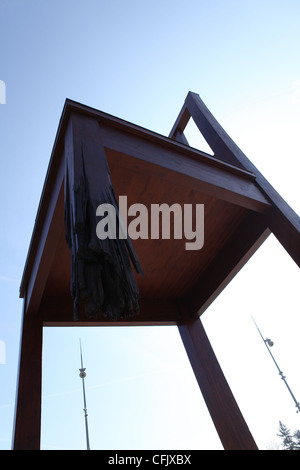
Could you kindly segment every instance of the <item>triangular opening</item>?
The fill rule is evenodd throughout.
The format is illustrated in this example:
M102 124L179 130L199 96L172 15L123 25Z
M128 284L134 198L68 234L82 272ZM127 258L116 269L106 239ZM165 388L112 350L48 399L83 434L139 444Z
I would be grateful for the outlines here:
M212 156L215 154L199 130L194 121L191 117L184 131L184 134L190 146L204 152L209 154Z

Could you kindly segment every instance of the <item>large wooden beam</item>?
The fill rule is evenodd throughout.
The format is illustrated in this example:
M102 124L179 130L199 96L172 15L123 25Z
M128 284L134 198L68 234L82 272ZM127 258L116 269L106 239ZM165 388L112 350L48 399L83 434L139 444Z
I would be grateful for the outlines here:
M128 165L126 156L132 157L129 168L137 168L141 172L145 171L149 174L157 174L158 167L160 178L168 177L171 171L174 185L186 186L192 189L259 212L266 212L271 208L268 201L256 185L252 174L243 170L218 161L208 156L194 154L190 152L188 156L183 152L173 150L165 146L161 146L152 141L144 139L139 136L124 132L119 129L109 127L101 124L101 137L108 157L117 162L119 166Z
M300 268L300 218L278 193L241 150L221 126L208 109L200 98L198 94L189 92L182 109L173 127L169 136L175 140L177 131L183 132L191 116L194 120L196 125L214 152L214 157L226 162L237 166L252 173L255 177L256 185L273 206L269 219L269 226L273 233L295 262Z
M21 295L23 298L25 287L27 292L26 299L25 311L29 313L36 313L39 307L54 256L61 234L64 229L63 223L64 199L64 188L63 184L64 178L64 159L61 159L56 178L53 185L52 191L47 202L45 199L44 203L47 207L39 221L39 227L35 228L39 236L34 239L30 247L31 257L27 261L24 273L26 273L22 280L21 289Z
M140 309L140 314L127 318L116 321L112 321L102 317L92 320L86 317L82 308L81 310L78 321L73 321L73 302L71 296L67 297L45 297L42 302L40 309L43 320L43 325L47 327L70 326L100 326L152 326L175 325L181 320L180 312L177 304L175 300L145 299L140 299L139 303Z
M26 314L24 307L23 318L23 323L21 333L21 340L19 364L15 411L15 416L13 438L13 450L40 450L41 412L42 371L42 320L40 314ZM24 305L26 300L24 298Z
M225 450L258 450L257 446L252 436L230 389L208 339L200 319L194 319L185 324L179 326L179 331L185 348L198 383L217 432L223 445Z

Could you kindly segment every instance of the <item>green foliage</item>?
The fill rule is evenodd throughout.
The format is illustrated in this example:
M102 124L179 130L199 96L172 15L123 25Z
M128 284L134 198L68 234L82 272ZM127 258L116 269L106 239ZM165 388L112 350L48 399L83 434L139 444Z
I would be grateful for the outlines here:
M291 432L280 420L279 425L279 432L277 435L281 438L282 442L282 450L300 450L300 430L296 430L295 432L291 433Z

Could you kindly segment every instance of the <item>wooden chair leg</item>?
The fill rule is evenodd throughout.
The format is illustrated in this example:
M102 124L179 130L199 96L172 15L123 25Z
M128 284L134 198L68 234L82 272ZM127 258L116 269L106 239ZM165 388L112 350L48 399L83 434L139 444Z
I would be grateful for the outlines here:
M208 409L225 450L258 450L257 446L240 411L219 364L203 327L201 320L198 318L185 324L178 326L181 337L191 364Z
M23 315L23 320L19 366L19 371L16 398L13 443L13 450L40 450L41 414L41 399L42 377L42 334L43 328L41 318L38 314L33 314Z

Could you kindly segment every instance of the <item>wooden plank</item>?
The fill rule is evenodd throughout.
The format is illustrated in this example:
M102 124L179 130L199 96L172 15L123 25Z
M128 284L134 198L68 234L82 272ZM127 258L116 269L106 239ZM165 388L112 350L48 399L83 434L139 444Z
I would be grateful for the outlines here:
M270 233L267 225L267 221L263 216L254 213L250 213L231 237L224 247L197 281L185 299L193 316L197 316L201 315L224 289L266 239Z
M113 326L155 326L176 325L182 320L178 308L178 304L173 300L147 299L140 299L139 303L140 307L140 314L120 321L109 321L103 317L93 320L87 318L84 314L83 310L81 309L78 321L73 321L73 303L71 296L67 297L45 297L42 302L40 311L43 319L43 325L48 327L55 326Z
M62 162L62 157L64 149L63 133L66 119L66 106L64 108L58 128L47 171L46 177L44 183L36 217L29 248L28 251L20 287L20 297L24 298L33 264L38 245L38 241L41 236L44 224L45 216L47 213L49 205L49 200L51 200L53 188L54 187L57 176L59 180L58 174L64 177L64 159Z
M300 267L300 229L299 218L285 202L278 195L276 198L276 207L270 212L269 219L269 224L270 228L278 240L299 267Z
M23 323L21 333L21 340L17 388L14 425L13 438L13 450L39 450L40 446L41 409L42 371L42 336L43 330L42 325L41 316L37 314L33 315L26 315L25 310L26 297L24 300Z
M205 105L197 94L189 92L185 102L187 108L195 123L210 147L214 152L214 157L233 165L246 169L242 162L243 158L241 158L242 152L235 143L224 130Z
M251 434L233 395L219 364L199 318L183 324L178 327L185 348L199 386L216 429L225 450L258 450L257 446Z
M183 143L137 125L100 111L70 100L66 100L65 106L62 115L59 128L60 135L56 139L55 145L60 148L62 144L63 134L67 127L69 117L71 113L79 114L97 119L100 124L113 130L122 132L132 137L136 137L158 145L162 148L168 149L174 152L182 153L182 155L194 158L198 161L202 161L209 162L216 167L224 169L234 173L241 174L253 179L253 175L249 172L219 159L205 152L186 145L186 139ZM188 117L184 115L182 126L178 128L179 132L184 132L180 129L185 127L184 121ZM55 148L52 153L55 154Z
M25 268L21 288L21 292L27 285L26 306L26 312L36 312L39 306L53 259L56 247L60 238L61 232L64 228L63 221L64 199L63 194L64 166L64 161L62 158L48 203L47 208L43 215L39 221L39 236L35 237L34 244L32 244L30 252L31 256L31 261Z
M261 196L253 184L254 178L251 173L235 167L194 149L161 135L105 113L69 100L66 100L58 128L44 185L33 232L20 287L20 297L23 297L32 272L38 267L33 265L38 247L41 247L40 242L44 225L44 217L48 210L48 206L57 175L58 168L61 164L64 145L64 138L71 111L95 118L102 124L116 131L130 135L132 139L137 138L134 151L138 152L141 139L153 145L152 149L163 149L170 152L165 153L165 160L172 157L174 153L181 154L181 168L185 168L185 157L196 162L202 161L207 166L216 167L222 171L223 177L226 173L241 177L233 183L232 189L227 187L224 178L216 175L217 181L212 180L207 183L203 182L203 188L208 192L212 192L216 183L217 196L226 200L230 200L237 204L259 211L268 210L268 201ZM180 176L180 165L173 169ZM29 287L28 296L28 302L32 301ZM238 189L239 182L247 186ZM142 154L134 155L136 157L143 158ZM188 115L184 114L183 120L187 119ZM187 176L183 172L182 179ZM244 175L245 181L241 182ZM188 173L192 173L192 167Z
M129 317L139 310L138 302L139 292L134 272L142 276L143 272L131 240L129 236L100 239L97 230L97 222L96 215L100 205L105 204L112 205L118 222L119 220L119 209L111 179L110 171L102 141L98 121L92 118L72 113L70 119L70 124L66 133L66 143L65 156L66 160L65 209L65 222L66 238L71 254L71 293L74 300L74 317L76 318L80 303L85 304L85 312L92 319L105 310L106 316L110 317L115 320L119 318Z
M105 123L99 123L101 130L101 135L104 146L117 151L140 158L144 157L145 161L149 159L151 154L154 152L155 163L159 164L160 160L164 161L173 157L181 156L181 161L187 159L187 161L193 160L197 163L203 163L210 166L224 170L227 173L234 174L254 182L255 177L251 172L219 160L210 155L183 144L170 140L166 142L163 138L160 142L158 138L152 139L146 133L145 135L129 132L125 129L121 129L109 126Z
M185 102L169 134L169 138L177 140L176 139L176 135L178 131L182 133L186 127L190 119L191 115L187 107L186 102Z
M177 142L180 142L186 145L189 145L188 141L185 136L184 133L179 130L177 130L175 135L174 138Z
M185 114L189 113L192 118L214 152L215 157L244 169L255 175L257 186L275 208L270 213L269 224L270 228L276 237L300 268L300 218L258 170L235 143L220 125L196 93L189 92L186 99L183 109L186 109ZM179 117L177 121L180 130L183 132L187 120ZM175 125L172 131L174 135L177 129Z
M270 206L268 201L257 188L250 173L246 174L234 168L226 167L217 167L208 159L197 160L193 158L189 158L181 153L173 152L167 148L137 137L106 126L101 125L101 135L108 158L111 151L119 153L113 157L118 159L118 164L122 165L122 155L128 155L137 160L138 168L142 174L142 165L144 164L147 170L154 174L159 174L160 178L166 175L166 170L174 172L172 176L176 184L194 187L205 194L209 194L232 203L261 212L265 212L269 210ZM124 165L128 164L124 157ZM131 166L135 168L133 161Z

